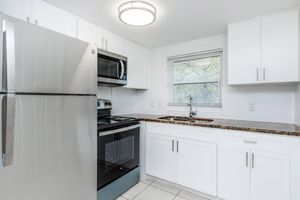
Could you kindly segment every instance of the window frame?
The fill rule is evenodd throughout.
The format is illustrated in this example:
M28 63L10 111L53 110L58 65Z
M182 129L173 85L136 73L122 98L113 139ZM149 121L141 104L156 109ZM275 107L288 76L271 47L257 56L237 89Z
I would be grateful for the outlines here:
M169 96L170 98L168 105L171 106L186 106L189 104L187 103L174 103L174 85L196 84L198 84L218 83L218 91L220 99L220 103L192 103L193 106L200 107L210 107L221 108L222 106L222 84L223 56L223 49L218 49L214 50L190 54L187 54L176 56L169 57L167 60L168 61L169 75L169 80L170 91L171 91ZM220 79L217 81L205 81L181 83L174 83L174 63L177 62L189 60L200 59L208 58L212 57L216 57L217 56L221 57L220 58Z

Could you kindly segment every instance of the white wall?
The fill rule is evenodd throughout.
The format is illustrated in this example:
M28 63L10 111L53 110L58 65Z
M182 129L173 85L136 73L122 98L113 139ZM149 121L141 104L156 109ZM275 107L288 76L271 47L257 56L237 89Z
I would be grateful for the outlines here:
M298 84L296 93L295 102L295 123L300 126L300 84Z
M152 50L152 60L149 77L150 78L148 91L139 91L136 93L139 104L137 111L147 113L168 114L187 115L188 111L188 107L180 107L168 106L170 86L169 87L168 80L169 74L167 63L167 58L173 56L221 48L224 48L223 65L222 108L198 108L198 115L202 117L214 117L238 119L264 121L268 121L294 123L295 117L295 85L290 84L282 85L268 85L246 86L231 86L227 85L226 46L226 35L219 35L159 48ZM256 112L248 111L249 103L254 103L256 107Z
M116 87L113 88L107 87L98 86L97 94L97 98L107 99L111 101L113 106L112 113L112 114L117 115L132 113L134 113L138 112L136 104L137 102L137 91L132 89Z

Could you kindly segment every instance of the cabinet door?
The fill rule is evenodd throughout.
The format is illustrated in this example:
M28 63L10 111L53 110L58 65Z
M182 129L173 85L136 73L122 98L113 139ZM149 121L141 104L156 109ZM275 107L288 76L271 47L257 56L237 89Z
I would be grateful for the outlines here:
M33 0L33 7L32 5L33 11L32 9L33 17L34 21L33 22L39 25L57 32L73 37L77 37L77 21L76 17L66 12L40 0Z
M251 168L252 168L251 173L251 200L264 200L268 199L277 200L287 200L291 198L289 198L290 180L290 172L289 155L259 151L252 150L251 155L252 159Z
M176 159L176 163L177 183L183 186L191 188L216 197L217 177L217 167L216 163L217 157L216 144L184 139L178 139L178 147L176 148L177 154Z
M159 177L159 178L174 182L175 180L175 167L174 163L175 159L175 155L174 148L175 138L161 135L151 134L147 133L146 140L146 173L153 176Z
M31 16L31 0L0 0L0 12L2 12L10 16L23 20L29 21Z
M249 192L250 182L250 170L249 149L241 146L231 144L229 145L219 145L219 151L218 158L219 156L218 171L219 197L224 199L233 200L249 200L249 196L250 190Z
M95 25L81 19L78 19L78 39L84 41L88 42L88 43L96 45L99 49L103 49L104 41L104 34L103 36L104 30L99 27Z
M262 63L263 71L263 82L282 82L299 81L299 61L298 63L299 55L299 10L268 16L262 18L262 45L263 65Z
M148 54L148 50L133 43L129 41L126 41L124 45L124 55L129 58L128 59L127 72L128 82L126 87L130 88L139 89L146 89L147 87L147 74Z
M104 49L111 52L118 54L123 55L124 51L124 42L123 38L120 37L110 32L106 31L104 33L105 42L104 40Z
M261 51L260 53L261 45L261 22L260 18L232 24L228 25L228 80L229 84L246 84L257 83L260 81L259 72L261 65Z

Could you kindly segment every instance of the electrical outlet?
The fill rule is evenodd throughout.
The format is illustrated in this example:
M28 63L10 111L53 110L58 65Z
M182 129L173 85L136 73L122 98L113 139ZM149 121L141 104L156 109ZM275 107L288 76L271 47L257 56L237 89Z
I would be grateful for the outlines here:
M254 112L255 112L255 103L249 103L248 108L249 111Z

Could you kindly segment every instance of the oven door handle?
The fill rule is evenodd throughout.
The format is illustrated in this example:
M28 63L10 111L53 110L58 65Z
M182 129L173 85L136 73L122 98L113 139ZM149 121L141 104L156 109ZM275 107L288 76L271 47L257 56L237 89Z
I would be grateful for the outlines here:
M140 127L140 124L136 124L138 125L134 125L127 127L125 127L117 129L106 131L102 132L98 132L98 136L104 136L113 134L122 132L138 128Z

